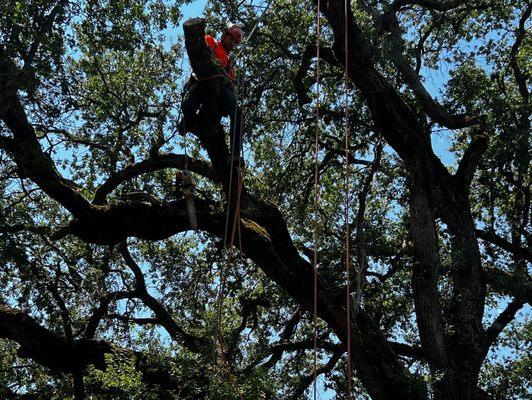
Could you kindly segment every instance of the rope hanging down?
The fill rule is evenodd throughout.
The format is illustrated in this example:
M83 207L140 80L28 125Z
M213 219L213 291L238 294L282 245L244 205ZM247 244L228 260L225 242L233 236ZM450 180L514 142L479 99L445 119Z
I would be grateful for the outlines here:
M314 209L313 244L313 348L313 399L317 400L317 296L317 267L318 263L317 256L317 251L318 205L318 172L319 133L319 127L320 83L320 33L321 27L320 14L321 2L318 0L317 5L317 46L316 85L317 96L316 103L316 127L314 153L314 162L315 166L314 175Z
M345 113L344 120L345 168L345 187L346 199L344 219L345 221L345 229L346 251L345 255L346 271L346 296L347 352L348 356L347 365L347 392L348 400L352 398L351 338L351 322L350 279L350 241L349 218L350 203L349 184L349 116L348 93L348 61L349 57L348 36L348 0L344 0L344 51L345 55L344 66L344 109ZM321 2L318 0L317 5L317 45L316 86L317 90L316 111L316 129L314 155L315 170L314 173L314 207L313 258L313 342L314 349L313 376L313 398L316 400L317 396L317 264L317 236L318 214L318 180L319 124L320 86L320 34L321 30L320 21Z
M240 232L240 201L242 185L242 176L240 172L241 164L241 158L239 153L238 177L237 190L231 236L228 244L229 224L231 209L233 186L233 177L235 156L236 138L236 132L239 128L241 133L243 128L241 125L237 128L237 123L241 124L242 120L240 117L237 122L238 106L237 104L233 118L233 130L230 134L232 135L231 143L230 162L230 168L227 199L227 203L226 220L224 234L224 243L223 247L226 252L226 265L220 269L220 283L218 288L217 301L217 314L215 330L215 344L219 344L220 348L220 353L222 361L225 365L233 385L238 394L240 400L243 400L243 395L237 381L225 356L225 346L223 338L222 319L222 312L224 300L224 295L227 276L227 270L232 266L232 248L234 243L237 225ZM238 139L240 139L239 148L242 149L242 134L240 134ZM217 354L215 345L214 352L214 364L216 364L216 358ZM243 251L240 244L240 251Z
M232 61L236 63L237 59L238 60L245 49L248 43L255 31L258 26L258 25L263 19L266 15L269 10L270 6L273 4L273 0L269 0L269 1L265 8L263 12L254 25L252 29L243 42L239 51L236 55Z
M224 237L224 244L223 248L227 250L227 240L229 227L230 209L232 190L235 153L236 137L235 139L237 126L236 123L237 110L235 107L234 123L232 135L233 140L232 141L230 161L229 188L228 193L226 217ZM239 147L241 150L242 154L239 154L238 160L239 180L237 194L237 202L235 214L235 221L237 219L239 235L240 233L240 200L242 184L242 175L240 174L241 166L241 160L243 156L242 134L240 138L241 142ZM259 24L265 16L274 0L270 0L262 14L256 22L254 26L242 44L240 50L232 60L232 63L236 63L247 45L251 37ZM234 239L235 224L233 224L233 229L230 246L232 246ZM216 75L215 76L204 78L207 79L215 78L220 76ZM239 85L237 85L235 89L241 86L243 80L241 80ZM218 319L220 316L220 304L218 310ZM242 251L241 246L241 240L239 240L240 251ZM243 127L240 125L240 132L242 132ZM223 290L218 293L223 295Z
M345 214L345 229L346 251L345 257L346 269L346 314L347 336L347 398L351 400L352 386L351 347L351 307L350 284L350 240L349 217L350 204L349 181L349 115L348 92L348 81L349 77L348 72L349 63L348 28L348 14L349 0L344 0L344 51L345 55L344 76L344 98L345 120L344 126L345 130L344 134L345 150L345 191L346 195Z

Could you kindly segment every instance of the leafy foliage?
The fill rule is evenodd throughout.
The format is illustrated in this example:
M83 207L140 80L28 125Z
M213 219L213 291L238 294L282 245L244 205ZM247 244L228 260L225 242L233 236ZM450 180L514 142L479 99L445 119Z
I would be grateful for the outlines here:
M20 309L54 334L67 340L102 340L146 355L161 363L182 386L179 393L161 389L162 383L146 383L137 359L129 353L105 354L105 366L95 365L84 371L84 393L89 399L123 399L178 398L238 399L240 390L246 399L304 398L312 371L312 316L235 246L233 264L228 267L222 239L206 232L185 232L159 241L130 238L127 245L136 267L127 263L119 245L101 246L70 235L57 240L57 232L71 223L71 214L30 179L0 142L0 303ZM270 6L213 0L205 11L208 29L217 33L228 19L239 22L247 33L258 23L237 61L239 95L245 111L245 186L250 193L278 207L302 260L312 262L312 246L316 233L320 275L333 287L345 284L346 218L351 233L352 253L349 261L355 270L365 261L367 272L357 275L361 304L387 341L421 348L411 283L414 260L410 231L410 179L403 160L387 145L360 89L352 82L345 84L342 63L332 52L334 32L327 23L321 29L324 59L320 61L320 96L317 92L315 52L305 61L305 50L316 45L316 11L313 2L279 0ZM208 161L204 150L193 136L179 137L181 87L189 74L181 28L183 1L100 0L76 2L44 0L24 1L2 0L0 18L0 43L20 73L15 79L22 104L42 148L65 178L72 180L90 201L101 184L133 164L165 153L184 153L198 160ZM530 5L478 0L442 11L408 1L396 12L405 42L402 55L419 74L420 80L449 112L485 116L485 124L450 131L426 117L414 93L393 62L395 43L383 26L383 15L392 2L352 1L355 18L379 72L411 106L429 135L446 143L434 146L436 153L451 155L448 170L455 171L473 136L485 133L490 145L480 161L469 192L472 216L478 228L497 235L518 248L530 248L530 105L525 88L530 82L532 42L529 35L520 38L520 19ZM530 340L529 305L505 331L482 364L479 386L495 399L526 398L531 366L524 343ZM39 398L78 398L71 373L41 366L18 353L13 341L0 340L0 398L30 393ZM161 203L173 200L173 170L161 168L126 180L107 196L105 207L127 200L132 192L145 192ZM322 384L338 399L346 398L346 354L333 358L341 341L323 320L317 326L319 364L336 361L322 376ZM438 286L446 327L451 330L453 242L445 224L438 221L441 268ZM481 241L482 266L528 279L529 265L522 257L487 241ZM484 327L488 328L514 297L490 283L484 309ZM425 358L408 354L397 357L408 372L424 381L430 391L438 378ZM211 201L212 209L223 214L226 206L218 184L197 173L197 198ZM201 339L220 335L229 355L227 361L214 357L217 350L205 344L196 352L184 345L178 330ZM313 210L314 161L313 146L317 129L320 133L318 158L319 176L317 211ZM348 126L349 190L346 194L343 140L344 128ZM353 379L354 391L359 398L370 398L359 377ZM223 303L218 298L222 274L227 274ZM0 124L0 137L12 137L7 125ZM103 309L94 331L90 332L91 321ZM139 271L148 295L139 290ZM162 322L168 314L178 329ZM166 314L152 306L155 299Z

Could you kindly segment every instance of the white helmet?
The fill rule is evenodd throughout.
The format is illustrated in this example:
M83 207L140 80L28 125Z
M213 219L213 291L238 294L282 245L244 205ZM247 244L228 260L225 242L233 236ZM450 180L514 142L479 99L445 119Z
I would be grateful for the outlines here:
M228 23L225 30L225 33L229 35L234 39L236 43L240 43L243 39L244 35L244 33L240 26L234 23Z

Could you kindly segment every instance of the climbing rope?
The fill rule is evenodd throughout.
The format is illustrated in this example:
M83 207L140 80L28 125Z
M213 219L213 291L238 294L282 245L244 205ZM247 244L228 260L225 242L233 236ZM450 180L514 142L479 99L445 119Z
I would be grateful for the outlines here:
M265 9L254 25L252 29L249 34L244 41L239 51L236 55L233 60L233 62L236 62L240 57L259 24L263 19L266 15L269 10L270 6L273 4L273 0L269 0L268 4L266 5Z
M241 400L243 400L243 394L225 356L225 346L223 338L222 319L222 312L224 300L224 295L227 276L227 272L232 264L232 250L236 234L236 227L240 232L240 201L242 185L242 180L240 174L240 158L239 161L237 191L232 229L230 238L228 243L229 224L231 209L233 186L233 179L236 139L237 123L241 124L241 118L237 122L238 108L238 103L235 108L235 113L233 116L233 127L231 144L229 181L228 185L226 218L224 234L224 243L223 247L226 252L226 265L220 269L220 281L218 289L217 302L217 316L215 330L215 343L219 343L222 362L226 367L229 376ZM215 346L214 353L214 362L216 365L216 358L217 354ZM240 135L239 140L242 141L242 127L240 124ZM240 142L240 149L243 144ZM238 92L236 96L238 100ZM240 251L242 252L241 244Z
M345 120L344 126L345 130L344 136L345 140L345 190L346 194L345 217L345 229L346 251L345 257L346 269L346 300L347 346L347 398L351 400L352 386L351 347L351 308L350 285L350 240L349 217L350 204L349 181L349 115L348 92L348 81L349 77L348 72L349 63L348 30L348 8L349 0L344 0L344 51L345 55L344 76L344 98Z
M318 168L319 136L320 138L319 125L320 85L320 29L320 10L321 2L318 0L317 5L317 52L316 56L317 60L316 71L316 89L317 93L316 106L316 130L315 135L314 158L315 169L314 172L314 209L313 244L313 348L313 399L317 400L317 298L318 296L317 291L318 287L317 282L317 267L318 263L317 254L318 206Z

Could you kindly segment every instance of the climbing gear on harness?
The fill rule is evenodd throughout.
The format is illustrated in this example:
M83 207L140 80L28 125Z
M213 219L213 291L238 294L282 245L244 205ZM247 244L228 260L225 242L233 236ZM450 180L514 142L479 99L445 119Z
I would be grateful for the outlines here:
M198 229L195 206L194 203L194 184L191 172L185 169L182 174L183 179L182 188L183 194L186 201L187 212L189 218L189 222L192 228L197 231Z
M194 187L194 183L191 172L187 170L179 171L178 169L175 176L175 190L176 198L180 199L183 198L186 200L187 214L188 214L189 222L191 226L194 230L198 230L195 206L194 201L194 195L195 191Z

